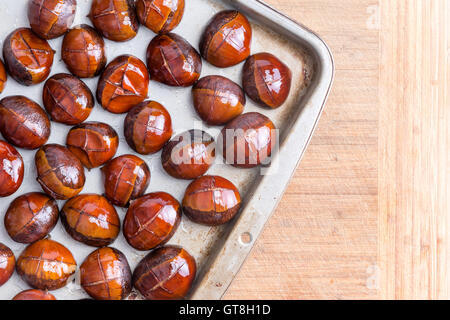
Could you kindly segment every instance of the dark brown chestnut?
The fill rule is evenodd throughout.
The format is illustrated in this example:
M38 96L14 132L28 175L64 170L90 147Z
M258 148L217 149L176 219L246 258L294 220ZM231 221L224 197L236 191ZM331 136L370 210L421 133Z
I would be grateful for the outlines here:
M54 295L46 291L35 289L30 289L21 292L15 296L12 300L57 300Z
M199 80L194 86L192 91L194 106L199 116L209 125L223 125L234 119L243 112L246 101L244 92L240 86L227 78L220 76L208 76Z
M246 93L251 99L261 106L274 109L280 107L286 100L290 92L292 75L290 69L276 57L269 53L258 53L248 58L244 66L242 78L243 80L243 86Z
M123 155L108 162L105 166L101 168L104 177L105 195L114 205L124 207L128 205L129 201L137 198L144 194L150 182L150 170L145 161L140 158L133 155Z
M165 246L151 252L141 260L135 269L133 275L133 285L147 300L167 300L182 299L188 294L196 275L196 263L194 258L183 248L174 246Z
M42 39L37 36L28 28L19 28L10 33L3 43L3 56L7 70L14 79L20 83L28 86L42 82L49 76L53 62L54 56L54 52L46 40Z
M238 64L246 59L250 54L252 35L252 28L247 18L239 12L234 10L226 10L218 13L210 20L202 36L200 43L200 51L204 59L215 66L223 68L232 66Z
M198 53L185 39L178 35L173 33L160 35L153 38L147 49L147 65L152 79L170 86L183 87L188 87L193 85L199 78L201 73L202 67L201 57Z
M239 116L224 127L221 133L221 140L223 148L223 156L226 162L236 167L245 168L252 168L265 163L271 156L272 150L275 146L277 141L277 134L275 126L269 118L257 112L252 112L243 114Z
M97 93L97 100L105 109L113 113L123 113L128 112L134 106L142 102L146 99L148 93L149 75L145 64L139 59L130 55L123 55L116 58L107 66L98 82Z
M105 197L94 194L83 194L70 199L65 204L61 211L61 220L67 232L76 240L91 246L99 247L106 246L114 242L118 235L120 230L120 219L114 207L108 201Z
M164 244L173 236L181 220L181 210L179 202L175 198L169 194L164 192L157 192L145 195L132 202L128 210L124 220L124 224L123 233L128 243L137 250L147 251Z
M71 26L75 17L77 2L76 0L29 0L28 9L28 17L31 28L38 36L44 39L51 39L56 38L64 34Z
M7 79L7 75L5 67L2 60L0 60L0 93L2 93L5 87Z
M64 200L70 199L80 193L84 186L85 180L84 168L78 158L74 155L65 147L57 144L47 144L40 148L35 155L35 163L38 175L37 179L44 191L55 199Z
M93 0L89 17L97 30L107 39L120 42L129 40L135 37L139 28L139 24L137 19L133 0Z
M124 122L124 132L126 140L130 147L140 154L152 154L157 152L163 148L163 147L172 136L172 123L170 115L166 109L160 103L153 101L145 101L130 110Z
M163 0L136 0L136 11L140 23L144 25L155 33L160 34L170 32L178 26L181 21L184 14L185 2L184 0L173 0L169 1Z
M52 231L58 221L59 211L56 201L52 198L45 194L36 192L32 192L20 196L13 200L6 212L4 219L5 228L11 238L15 241L21 243L31 243L44 238Z
M0 243L0 286L1 286L7 282L11 277L14 272L15 264L15 258L13 253L10 248L5 245L2 243Z
M105 46L103 38L99 35L95 29L85 24L81 24L70 30L64 37L62 45L62 59L71 73L80 78L92 78L100 74L106 64Z
M214 139L206 132L199 130L190 130L174 137L163 149L161 159L163 167L168 174L177 179L194 179L206 173L214 162L215 158L215 144Z
M80 281L83 288L91 297L97 300L121 300L125 298L130 294L132 286L132 274L127 260L124 254L115 248L105 247L96 250L89 254L80 267Z
M82 163L86 168L90 169L98 167L104 164L114 157L118 148L119 141L117 132L110 126L104 123L98 122L86 122L71 129L68 134L66 142L68 148Z
M24 165L22 157L18 151L14 147L8 143L0 140L0 197L5 197L10 195L17 191L21 185L23 180L24 174Z
M232 182L220 176L202 176L191 183L186 189L182 204L184 212L188 218L197 223L212 226L216 226L224 224L231 220L238 213L241 203L241 198L238 190Z

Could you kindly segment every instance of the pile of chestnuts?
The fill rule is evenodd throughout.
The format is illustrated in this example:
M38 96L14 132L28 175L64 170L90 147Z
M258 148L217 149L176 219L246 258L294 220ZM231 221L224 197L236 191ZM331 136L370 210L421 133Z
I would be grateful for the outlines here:
M42 189L15 197L4 215L4 227L12 240L28 246L16 257L8 247L0 242L0 287L7 281L15 271L32 288L16 295L13 300L56 300L49 291L64 287L79 269L81 286L90 297L100 300L125 300L134 287L145 299L183 299L188 295L196 276L197 267L194 257L184 248L166 244L176 232L183 215L195 223L215 227L231 221L241 209L241 196L237 187L225 177L206 174L220 153L228 163L239 168L251 168L267 163L276 142L274 122L259 112L244 113L247 97L266 110L280 108L288 98L292 77L290 69L271 53L251 54L252 26L243 14L234 10L220 11L207 23L197 49L184 38L173 32L182 21L186 0L91 0L90 20L92 25L72 26L77 10L77 0L29 0L28 11L29 27L22 27L12 31L3 42L3 62L0 58L0 94L7 87L8 75L25 87L45 82L42 93L43 106L24 96L5 96L0 99L0 131L4 139L0 141L0 197L10 196L18 190L24 179L24 162L18 149L35 150L36 178ZM166 106L147 98L150 79L172 87L192 87L193 109L204 122L211 126L224 126L218 139L201 130L190 130L175 136L171 116ZM143 157L161 151L161 167L172 177L191 181L182 200L164 192L145 193L151 181L150 168ZM157 34L149 41L145 62L130 54L119 55L107 63L104 38L112 41L125 42L135 37L141 25ZM97 101L107 111L116 114L126 113L123 135L131 150L142 156L130 154L116 155L120 135L107 123L87 121ZM60 218L68 236L81 243L96 248L81 263L76 261L69 248L48 237ZM243 63L242 86L225 77L216 75L201 77L204 60L217 68L227 68ZM131 248L148 253L132 272L126 255L112 246L121 232ZM81 194L86 181L85 169L102 171L105 188L94 194ZM55 53L48 40L63 36L61 55L68 72L50 76ZM69 126L65 145L48 144L52 121ZM81 79L99 77L95 95ZM122 222L114 206L127 208ZM227 139L228 131L240 131L248 133ZM61 210L56 200L65 200Z

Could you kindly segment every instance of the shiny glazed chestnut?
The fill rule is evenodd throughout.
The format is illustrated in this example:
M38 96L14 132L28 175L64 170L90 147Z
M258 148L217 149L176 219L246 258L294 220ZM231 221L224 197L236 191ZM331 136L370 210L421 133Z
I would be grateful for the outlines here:
M208 24L202 36L200 43L200 51L204 59L215 66L224 68L238 64L246 59L250 54L252 34L252 29L250 24L246 17L238 11L232 10L218 12Z
M151 252L141 260L135 269L133 275L133 285L146 299L151 300L183 299L189 291L196 276L196 263L194 258L183 248L174 246L165 246Z
M66 142L68 148L81 162L86 168L90 169L98 167L104 164L114 157L118 148L119 142L117 132L110 126L104 123L98 122L86 122L71 129L68 134Z
M109 203L105 197L94 194L83 194L75 197L67 201L61 211L61 220L67 232L76 240L91 246L100 247L111 244L118 236L120 229L120 219L114 207Z
M44 110L35 102L23 96L9 96L0 100L0 130L4 138L9 142L16 146L27 149L35 149L40 147L46 143L50 135L50 121Z
M292 75L290 69L276 57L268 53L259 53L250 57L245 63L242 76L244 89L247 95L254 101L261 106L274 109L280 107L286 100L290 92Z
M86 258L80 267L80 281L83 288L91 297L97 300L121 300L127 297L131 291L131 282L132 278L131 271L127 260L124 254L120 251L114 248L108 247L104 247L94 251L90 254Z
M97 100L105 109L113 113L123 113L128 112L134 106L142 102L146 99L148 93L149 75L145 64L139 59L130 55L121 55L109 63L98 82L97 93Z
M201 57L198 53L185 39L178 35L173 33L159 35L152 39L147 49L147 65L152 79L170 86L183 87L188 87L193 85L199 78L201 73L202 67Z
M124 224L123 233L128 243L137 250L147 251L166 243L172 237L179 225L181 218L181 210L179 202L175 198L169 194L164 192L158 192L145 195L132 202L128 210L124 220Z
M5 67L2 60L0 60L0 93L2 93L6 84L7 79L7 75Z
M24 172L24 165L22 157L19 153L13 146L8 143L4 141L0 140L0 197L5 197L10 195L17 191L21 185L23 180Z
M21 292L15 296L12 300L57 300L54 295L46 291L35 289L30 289Z
M79 160L65 147L57 144L47 144L40 148L35 155L35 163L38 175L37 179L44 191L55 199L64 200L71 198L80 193L84 186L85 180L84 168Z
M163 149L161 159L163 167L168 174L177 179L194 179L206 173L214 162L215 158L215 143L213 138L206 132L199 130L191 130L174 137Z
M172 136L172 123L170 115L166 109L160 103L153 101L145 101L130 110L124 122L124 132L126 140L130 147L140 154L152 154L157 152L163 148L163 147Z
M92 78L100 74L106 64L105 46L103 38L98 33L95 29L85 24L81 24L71 29L64 37L62 45L62 58L67 67L72 74L80 78Z
M11 277L14 272L15 264L15 258L13 253L10 248L5 245L2 243L0 243L0 286L1 286L7 282Z
M186 189L182 204L183 208L183 212L187 215L189 219L197 223L212 226L216 226L224 224L231 220L239 210L241 203L240 195L238 190L232 182L220 176L202 176L191 183Z
M76 0L29 0L28 9L28 17L31 28L38 36L44 39L51 39L56 38L64 34L71 26L75 17L77 2Z
M120 42L130 40L136 36L139 26L135 11L134 2L133 0L93 0L89 17L97 30L106 38L113 41L118 41Z
M150 170L145 161L140 158L133 155L122 155L108 162L105 166L101 168L104 177L105 195L114 205L124 207L128 205L129 201L137 198L143 194L147 188L150 182Z
M55 290L65 286L70 277L74 274L77 266L76 262L71 252L63 245L55 241L48 239L44 239L33 243L26 247L17 260L16 270L23 280L29 284L33 288L44 290Z
M222 76L208 76L199 80L194 86L192 91L194 106L201 119L210 125L223 125L234 119L243 112L246 101L244 92L241 87L232 81Z
M35 35L29 28L20 28L15 30L5 39L3 47L3 56L7 70L14 79L20 83L28 86L42 82L49 76L53 62L54 56L54 52L46 40L44 40Z
M222 154L226 162L236 167L245 168L252 168L261 164L265 164L270 158L272 150L275 145L277 135L275 126L269 118L257 112L252 112L243 114L236 118L222 129L221 136L223 150Z
M160 0L136 0L136 11L140 23L144 25L155 33L160 34L170 32L178 26L181 21L184 14L185 2L184 0L174 0L170 1Z
M4 222L6 230L11 238L15 241L21 243L31 243L44 238L52 231L58 221L59 211L56 201L44 193L32 192L20 196L13 200L6 212Z

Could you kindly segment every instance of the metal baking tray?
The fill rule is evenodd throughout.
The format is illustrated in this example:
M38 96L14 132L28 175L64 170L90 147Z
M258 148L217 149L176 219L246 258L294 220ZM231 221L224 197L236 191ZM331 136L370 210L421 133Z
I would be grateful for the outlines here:
M236 8L248 16L252 23L254 33L251 53L266 51L281 57L293 72L293 85L290 96L284 106L276 110L260 109L249 98L244 112L258 111L268 116L280 130L280 145L270 167L245 170L218 163L213 166L208 173L221 175L232 181L239 189L244 200L240 214L227 225L219 227L208 227L195 224L184 217L176 233L169 243L183 246L196 258L198 269L197 277L189 299L219 299L223 295L244 261L270 216L276 207L310 140L325 104L332 83L334 72L333 58L327 46L316 34L274 10L260 0L186 0L185 16L175 32L186 38L197 49L201 32L209 19L218 11L228 8ZM204 126L192 107L191 89L167 87L152 80L149 87L149 98L163 104L170 112L176 134L194 128L200 128L217 137L221 128ZM152 179L147 192L162 191L169 192L180 201L189 182L176 180L166 175L160 163L160 153L149 156L139 156L146 160L152 172ZM26 7L28 0L0 1L0 38L2 42L14 28L28 26ZM121 54L132 54L145 61L146 47L155 34L141 26L137 36L129 42L117 43L105 40L108 61ZM10 202L16 197L24 193L42 190L35 179L34 151L19 149L26 165L24 182L18 191L12 196L0 199L1 221ZM136 154L128 146L123 135L123 121L125 116L108 113L97 104L87 121L103 121L114 127L120 136L120 145L117 155L129 153ZM75 241L67 234L59 221L49 236L70 248L79 266L89 253L96 249ZM21 86L10 77L1 97L18 94L25 95L42 105L42 84L30 87ZM80 299L88 296L80 286L77 273L67 287L51 292L59 299ZM240 84L242 64L231 68L218 69L204 61L202 76L217 74L225 76ZM136 251L127 244L121 233L119 237L112 245L126 254L132 270L147 253ZM0 299L10 299L19 292L29 288L16 274L0 289ZM86 172L87 181L83 193L103 193L102 179L99 168ZM65 138L70 127L52 122L52 132L48 143L65 143ZM91 24L87 17L91 0L79 0L74 25L82 23ZM60 58L61 38L49 41L52 48L57 51L52 73L68 72ZM0 240L12 249L17 257L26 246L11 240L4 229L4 224L0 222ZM95 94L98 78L84 81ZM120 218L124 217L126 209L117 208ZM307 87L299 80L306 77ZM131 294L132 298L139 298L137 294ZM59 201L60 209L64 202Z

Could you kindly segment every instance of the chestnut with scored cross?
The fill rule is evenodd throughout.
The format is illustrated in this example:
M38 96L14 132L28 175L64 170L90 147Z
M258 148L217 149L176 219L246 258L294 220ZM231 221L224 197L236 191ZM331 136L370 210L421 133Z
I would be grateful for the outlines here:
M0 197L5 197L10 195L16 192L22 184L24 176L24 163L22 157L18 151L14 147L8 143L4 141L0 140Z
M0 242L0 287L4 284L10 279L14 272L15 264L15 258L13 253L9 247Z
M21 292L15 296L12 300L57 300L54 295L46 291L37 289L30 289Z
M136 11L140 23L144 25L155 33L160 34L170 32L180 24L184 14L185 4L185 0L173 0L169 1L163 0L136 0Z

